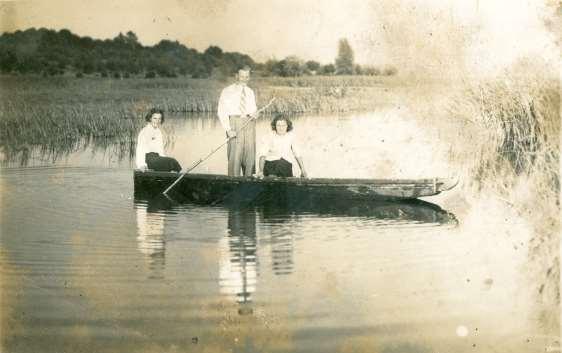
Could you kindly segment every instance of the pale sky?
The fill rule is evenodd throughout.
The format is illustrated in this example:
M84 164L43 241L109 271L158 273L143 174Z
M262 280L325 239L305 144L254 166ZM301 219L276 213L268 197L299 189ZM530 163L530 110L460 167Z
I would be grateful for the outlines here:
M338 38L347 38L355 52L357 63L374 65L393 64L399 66L423 64L437 68L449 65L483 65L486 61L491 65L507 65L521 55L554 56L552 40L542 24L547 11L540 0L380 0L228 0L94 0L40 0L0 1L0 28L2 32L33 27L56 29L66 28L79 35L102 39L115 37L119 32L134 31L144 45L152 45L163 39L177 40L202 52L210 45L218 45L226 51L237 51L248 54L258 61L264 61L272 57L281 59L289 55L296 55L305 60L316 60L324 63L333 62L337 52Z
M79 35L86 35L102 39L115 37L118 33L130 30L136 33L143 44L152 45L163 39L177 40L202 52L210 45L217 45L227 51L244 52L261 61L274 57L280 59L290 55L327 62L332 61L336 54L338 38L347 37L356 47L358 60L369 58L360 49L360 35L366 30L373 18L367 1L349 1L344 7L340 1L310 0L306 1L298 0L261 1L247 0L216 0L212 1L196 0L185 1L177 0L142 1L128 0L89 0L59 1L55 0L41 1L14 1L16 11L11 21L3 21L2 30L25 29L31 27L43 27L57 29L66 28Z

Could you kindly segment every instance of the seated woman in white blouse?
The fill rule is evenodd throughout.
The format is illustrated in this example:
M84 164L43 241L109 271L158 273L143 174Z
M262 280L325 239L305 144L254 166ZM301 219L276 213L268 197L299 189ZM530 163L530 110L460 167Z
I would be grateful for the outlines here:
M272 132L264 137L259 154L259 164L258 177L268 176L289 177L293 176L292 167L293 155L296 160L301 170L301 177L307 177L299 147L297 146L295 136L293 132L293 126L291 120L281 115L277 115L273 120L271 124Z
M145 170L149 169L157 171L173 171L177 172L181 171L181 165L173 158L165 156L164 151L163 135L159 127L164 121L164 115L162 110L152 109L145 117L147 124L140 132L137 139L136 154L136 165L138 169Z

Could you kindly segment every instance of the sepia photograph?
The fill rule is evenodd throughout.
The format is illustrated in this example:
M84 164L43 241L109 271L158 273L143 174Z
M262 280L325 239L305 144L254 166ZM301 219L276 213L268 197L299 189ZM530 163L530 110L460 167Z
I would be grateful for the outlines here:
M181 353L271 353L561 353L560 300L560 189L562 0L159 0L0 0L0 353Z

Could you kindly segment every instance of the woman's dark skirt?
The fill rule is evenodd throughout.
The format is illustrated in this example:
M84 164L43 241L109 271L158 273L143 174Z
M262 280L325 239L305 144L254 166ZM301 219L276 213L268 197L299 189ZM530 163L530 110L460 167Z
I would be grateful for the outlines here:
M293 177L292 168L292 164L284 159L282 157L281 159L272 161L265 161L264 170L264 176L290 177Z
M148 169L156 171L173 171L180 172L182 168L176 159L169 157L163 157L158 154L159 153L151 152L145 155L145 161L147 165Z

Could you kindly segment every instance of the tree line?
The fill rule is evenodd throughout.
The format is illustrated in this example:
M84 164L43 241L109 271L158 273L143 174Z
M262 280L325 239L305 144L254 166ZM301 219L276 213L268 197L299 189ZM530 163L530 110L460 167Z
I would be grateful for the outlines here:
M136 77L144 77L149 78L187 76L195 78L222 77L230 76L241 66L248 65L263 76L281 76L286 77L319 74L323 75L344 74L391 75L396 73L396 69L390 67L380 68L361 66L354 63L353 51L346 39L339 40L338 55L333 63L323 65L315 61L305 61L295 56L290 56L281 60L271 59L263 63L256 62L248 55L236 52L224 52L219 46L210 46L203 53L185 46L177 41L163 40L153 46L143 46L134 32L120 33L114 38L102 40L78 36L65 29L57 31L43 28L39 29L32 28L22 31L3 33L0 37L0 73L39 74L46 76L53 76L71 73L79 77L86 75L121 78Z
M273 76L292 77L306 75L363 75L376 76L380 75L389 76L397 73L397 69L392 66L388 66L380 67L356 64L354 60L354 52L346 38L339 39L338 52L334 62L323 65L316 61L305 61L295 56L289 56L281 60L271 59L262 64L256 65L265 76Z

